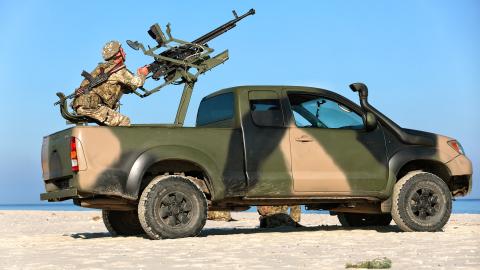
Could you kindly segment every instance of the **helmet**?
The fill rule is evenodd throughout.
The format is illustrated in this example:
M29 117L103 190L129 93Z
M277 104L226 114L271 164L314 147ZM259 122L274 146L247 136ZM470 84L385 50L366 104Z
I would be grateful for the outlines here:
M120 42L113 40L114 41L110 41L105 44L102 50L102 55L104 59L104 60L108 60L114 57L119 51L121 46Z

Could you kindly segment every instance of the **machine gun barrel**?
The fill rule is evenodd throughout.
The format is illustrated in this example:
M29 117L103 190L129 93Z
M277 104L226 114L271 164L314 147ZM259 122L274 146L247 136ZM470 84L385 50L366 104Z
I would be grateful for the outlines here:
M236 12L232 11L235 17L235 18L215 29L195 40L191 43L199 44L203 45L217 37L228 31L236 26L236 23L248 16L250 15L254 15L255 14L255 10L254 9L250 9L249 11L244 14L240 16L238 16Z

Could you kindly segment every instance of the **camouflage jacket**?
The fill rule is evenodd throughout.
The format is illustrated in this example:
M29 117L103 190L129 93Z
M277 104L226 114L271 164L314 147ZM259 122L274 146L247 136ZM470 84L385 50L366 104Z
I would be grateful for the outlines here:
M87 94L82 95L75 98L70 106L75 109L81 106L94 109L99 105L104 105L110 107L108 108L116 109L118 103L123 93L128 93L143 85L146 77L142 75L132 75L126 68L122 68L114 73L109 77L108 81L94 88ZM90 74L94 77L98 76L103 68L105 73L116 67L114 61L109 61L104 63L100 63ZM88 84L88 80L84 79L79 87L82 87Z

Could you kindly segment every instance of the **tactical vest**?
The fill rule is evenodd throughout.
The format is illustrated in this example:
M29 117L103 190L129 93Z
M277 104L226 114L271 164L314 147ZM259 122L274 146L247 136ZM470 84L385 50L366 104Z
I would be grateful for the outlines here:
M87 109L96 109L101 105L105 105L113 109L115 108L118 101L112 94L114 94L115 90L109 88L117 88L119 87L105 85L111 75L125 67L123 64L119 65L115 65L110 62L99 64L93 72L89 74L84 71L82 74L89 82L87 85L83 80L81 87L92 89L86 93L76 97L72 102L71 107L75 110L81 106ZM108 68L109 70L105 72Z

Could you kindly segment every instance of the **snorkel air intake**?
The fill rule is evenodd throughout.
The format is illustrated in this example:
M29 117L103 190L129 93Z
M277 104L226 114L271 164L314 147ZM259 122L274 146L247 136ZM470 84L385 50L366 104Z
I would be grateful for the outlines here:
M415 135L408 133L403 129L368 103L368 89L366 85L362 83L354 83L349 86L353 92L358 92L361 106L364 111L373 113L386 127L392 131L398 139L407 144L418 145L435 146L435 142L430 138L422 136Z

